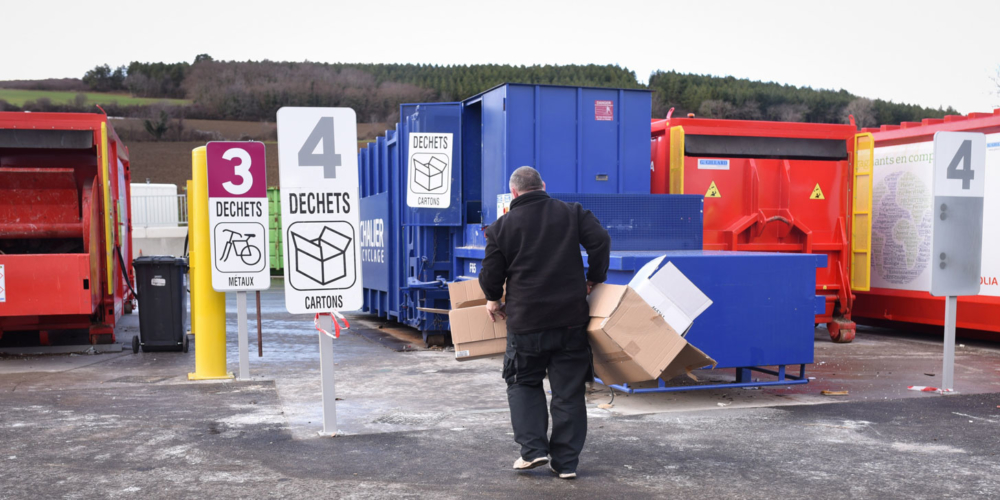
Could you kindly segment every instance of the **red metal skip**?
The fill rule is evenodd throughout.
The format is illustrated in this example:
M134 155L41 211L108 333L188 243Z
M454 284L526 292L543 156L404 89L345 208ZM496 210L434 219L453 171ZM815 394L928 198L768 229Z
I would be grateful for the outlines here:
M45 343L54 330L89 329L91 342L114 343L114 325L134 299L127 285L134 278L130 264L132 253L129 196L129 154L104 115L76 113L20 113L2 112L0 116L0 262L4 270L4 300L0 302L0 333L15 331L37 331ZM120 260L126 262L126 269L121 269Z
M855 296L851 289L852 184L854 180L855 126L843 125L677 118L652 121L652 193L705 194L704 249L711 250L821 253L828 256L828 267L817 270L817 291L826 297L826 311L816 317L816 323L827 323L833 340L848 343L854 338L855 324L850 320Z
M855 315L861 323L882 326L900 326L904 324L909 327L940 333L944 315L944 298L931 296L927 291L879 287L873 287L869 292L859 293L855 308ZM999 147L997 137L989 138L990 134L1000 134L1000 108L990 113L972 113L966 116L950 115L940 119L925 119L920 122L904 122L898 125L885 125L880 128L865 129L873 134L877 157L881 148L933 142L933 134L939 131L981 132L988 135L988 150ZM967 336L996 340L1000 331L1000 299L997 272L988 270L985 266L990 259L995 264L1000 257L984 243L984 275L980 283L983 295L958 298L957 327ZM1000 197L1000 192L994 188L1000 165L991 162L988 155L987 164L987 207L984 216L984 232L997 232L997 215L995 198ZM876 162L875 169L877 178L880 167ZM932 148L929 144L924 149Z

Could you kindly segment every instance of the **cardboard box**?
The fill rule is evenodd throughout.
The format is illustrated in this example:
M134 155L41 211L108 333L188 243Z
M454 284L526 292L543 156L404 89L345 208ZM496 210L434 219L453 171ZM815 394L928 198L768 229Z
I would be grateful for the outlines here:
M291 233L296 254L296 267L298 272L321 284L326 285L345 277L347 273L346 251L352 240L350 237L328 227L324 227L316 239L308 239L294 232Z
M662 378L666 380L695 369L716 364L712 359L686 341L634 290L627 286L602 284L596 286L589 297L591 318L587 329L593 354L596 375L606 384L636 383ZM503 355L506 348L506 324L504 320L491 321L486 311L486 299L477 280L449 283L449 293L452 309L449 314L456 359L460 361Z
M602 284L595 286L589 297L591 320L588 326L588 334L594 357L595 374L606 384L636 383L660 378L667 380L695 369L717 364L714 360L687 342L634 290L628 286Z
M636 274L629 284L667 323L675 331L685 336L696 318L711 305L712 301L670 262L660 268L664 255L643 266Z
M444 174L447 164L435 156L431 156L426 162L422 162L416 158L413 159L414 165L414 182L419 186L428 191L432 191L441 188L444 184Z
M455 356L458 361L464 361L502 355L506 349L506 321L498 318L496 322L491 321L486 310L486 299L477 280L464 281L449 283L449 293L452 309L448 314L451 328L452 340L455 347Z

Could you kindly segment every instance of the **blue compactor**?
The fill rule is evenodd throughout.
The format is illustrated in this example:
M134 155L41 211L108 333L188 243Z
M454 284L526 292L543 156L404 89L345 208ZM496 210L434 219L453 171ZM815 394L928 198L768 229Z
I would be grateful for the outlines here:
M784 374L785 365L805 365L813 361L813 315L823 302L815 296L815 269L826 261L814 255L701 251L703 198L699 195L650 195L649 129L651 110L650 93L640 90L504 84L460 102L401 105L398 125L359 152L362 267L366 312L419 329L428 343L448 343L448 282L476 278L485 249L483 229L501 214L509 197L507 183L512 170L527 164L539 170L551 196L581 204L595 214L613 237L609 283L626 284L644 264L663 254L714 301L686 334L689 341L719 362L719 368L737 368L737 384L749 382L749 369L774 365L781 384L806 382ZM449 148L436 151L438 161L418 152L418 138L436 134L448 139ZM413 206L413 191L438 192L434 207ZM618 387L626 391L671 390L662 386L639 389Z

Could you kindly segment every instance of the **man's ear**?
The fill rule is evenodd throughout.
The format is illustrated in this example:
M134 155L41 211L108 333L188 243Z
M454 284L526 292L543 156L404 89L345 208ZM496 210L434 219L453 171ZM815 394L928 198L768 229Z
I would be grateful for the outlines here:
M545 191L546 189L546 184L543 180L542 185L542 190Z

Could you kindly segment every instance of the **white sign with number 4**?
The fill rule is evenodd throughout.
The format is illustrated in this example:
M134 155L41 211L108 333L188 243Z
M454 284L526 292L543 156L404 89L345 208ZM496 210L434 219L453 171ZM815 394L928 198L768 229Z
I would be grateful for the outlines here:
M294 314L357 310L363 306L359 237L359 175L357 163L357 126L354 110L347 108L298 108L284 107L277 114L282 223L282 237L284 249L285 291L286 309Z

